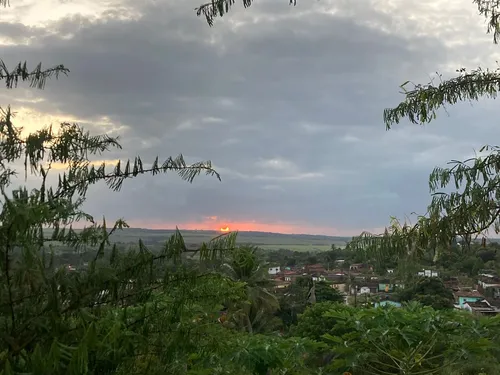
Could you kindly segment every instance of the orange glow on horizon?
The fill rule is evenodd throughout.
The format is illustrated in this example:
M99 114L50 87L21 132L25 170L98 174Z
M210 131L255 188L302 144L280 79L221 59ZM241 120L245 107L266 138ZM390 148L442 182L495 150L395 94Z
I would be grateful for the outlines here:
M181 230L200 230L215 231L221 233L227 233L231 231L246 232L250 231L279 233L288 234L304 234L319 235L342 236L355 236L365 231L373 233L383 233L384 228L362 228L358 229L352 228L348 229L325 226L315 226L310 223L294 223L280 222L234 221L227 218L213 216L211 217L199 218L202 220L179 222L174 222L158 220L127 220L127 223L133 228L164 229L164 230L178 227Z

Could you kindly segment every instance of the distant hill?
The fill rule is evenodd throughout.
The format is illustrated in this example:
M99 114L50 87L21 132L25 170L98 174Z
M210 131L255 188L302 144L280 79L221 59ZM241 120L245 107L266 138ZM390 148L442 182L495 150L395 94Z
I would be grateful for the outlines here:
M277 250L281 248L298 251L325 251L330 249L332 244L343 247L352 237L341 237L320 235L298 234L287 234L249 231L245 232L242 231L238 233L238 243L255 245L265 249ZM146 243L153 244L164 243L174 232L174 230L160 230L133 228L128 228L117 232L111 236L111 242L128 243L133 243L141 239ZM192 246L198 245L211 239L221 234L217 231L195 230L180 230L183 236L187 245Z

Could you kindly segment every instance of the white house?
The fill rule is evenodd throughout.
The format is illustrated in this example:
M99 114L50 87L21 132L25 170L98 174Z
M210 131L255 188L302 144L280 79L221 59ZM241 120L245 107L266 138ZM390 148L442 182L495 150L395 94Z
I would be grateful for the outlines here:
M437 271L429 270L423 270L417 273L418 276L429 277L437 277L439 276Z
M360 295L364 294L366 295L371 294L371 290L370 287L365 285L360 287L359 288L355 286L351 286L350 290L350 294L353 295Z
M330 287L344 293L347 291L347 285L344 283L340 284L331 284Z
M269 267L268 270L268 274L271 275L275 275L281 272L281 270L280 266L276 266L274 267Z
M482 271L477 275L482 276L493 279L494 278L497 276L492 272L488 272Z
M364 287L361 287L359 292L360 296L362 294L370 294L370 288L366 286L362 286Z
M321 275L317 276L312 276L312 280L315 281L326 281L326 280L325 276Z

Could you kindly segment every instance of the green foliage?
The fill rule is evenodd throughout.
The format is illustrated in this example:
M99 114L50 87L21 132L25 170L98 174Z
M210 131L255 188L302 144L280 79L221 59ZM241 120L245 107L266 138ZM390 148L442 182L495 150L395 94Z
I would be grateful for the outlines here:
M448 104L453 105L460 101L477 100L483 97L496 98L500 85L500 69L491 70L478 68L470 71L463 68L457 70L458 77L444 81L439 74L439 85L434 85L433 81L424 85L416 84L410 89L405 88L411 84L409 80L400 86L403 90L406 99L396 107L384 110L384 120L388 129L394 124L398 124L402 118L407 118L413 123L427 124L436 118L436 111ZM500 0L472 0L477 6L480 15L487 19L487 33L493 33L493 40L496 45L500 34L499 14Z
M453 293L446 287L441 279L435 277L431 278L425 277L426 278L421 278L413 285L402 290L398 293L401 301L413 301L421 303L423 305L432 307L435 309L442 309L453 308L454 298Z
M304 287L300 285L296 282L295 282L288 287L286 292L279 297L278 298L280 307L276 314L281 320L286 328L288 328L293 325L297 323L299 314L303 313L306 308L307 304L307 296L310 288Z
M0 191L2 198L0 213L0 357L0 373L69 374L99 373L176 372L188 353L199 348L201 331L193 328L193 314L203 314L198 319L213 321L206 312L218 310L223 302L241 299L244 293L244 284L231 281L214 272L201 272L183 261L183 254L188 253L181 235L177 230L159 253L153 253L140 241L137 249L122 253L108 239L116 231L128 225L121 219L108 228L105 220L100 224L81 209L89 187L101 181L118 191L125 179L148 173L177 172L181 178L190 182L201 172L220 177L207 161L187 166L182 157L170 158L160 164L157 159L147 169L138 156L133 162L117 163L110 171L104 163L96 168L89 157L101 155L114 148L121 148L118 139L103 135L92 135L76 124L63 123L57 129L46 127L28 134L13 123L14 116L9 107L0 113ZM7 88L15 88L20 81L28 81L31 87L43 88L47 78L70 72L62 65L43 71L40 64L32 72L22 63L11 71L0 61L0 78L6 82ZM86 248L95 250L87 269L71 272L66 268L55 266L51 243L58 243L78 251ZM203 244L198 251L200 260L217 258L226 249L235 247L236 234L230 234ZM29 174L40 181L40 186L29 191L26 187L10 188L12 178L17 175L16 167L23 164L25 177ZM57 163L65 168L52 185L49 177ZM79 221L90 224L82 230L73 230L73 224ZM51 228L51 237L45 237L46 228Z
M306 337L323 342L310 353L327 373L337 374L345 371L361 375L384 374L446 374L469 375L481 373L492 375L498 373L499 368L497 363L500 320L497 318L477 318L465 313L454 310L435 310L413 302L402 308L389 307L361 309L334 303L321 303L308 307L300 317L298 323L291 332L295 336Z
M329 341L334 358L327 371L333 373L349 371L355 374L499 374L498 359L498 319L479 319L452 310L438 311L413 303L402 309L355 309L338 305L327 306L320 303L309 307L299 319L298 325L292 331L296 334ZM491 152L486 158L476 158L463 162L455 161L445 168L436 168L430 176L430 188L433 198L425 215L418 216L415 225L408 222L401 223L394 219L382 235L366 233L353 239L349 246L360 259L374 261L378 270L389 260L398 265L398 271L407 270L411 276L420 262L439 263L451 254L458 254L463 261L459 269L464 270L470 265L475 271L484 260L476 254L469 252L474 237L483 236L491 226L500 233L500 211L496 203L500 199L498 173L500 148L488 146L480 150ZM459 69L457 78L442 80L436 86L432 81L426 85L415 84L408 89L409 81L402 85L406 99L395 108L384 111L384 119L388 129L404 117L415 123L427 123L434 119L439 109L462 100L477 100L483 96L495 98L500 87L499 70L484 70L480 68L473 70ZM450 296L440 285L430 285L435 281L423 280L407 291L412 298L439 307L449 306ZM495 44L500 34L498 12L499 0L474 0L480 14L488 20L487 32L492 33ZM215 16L223 16L235 2L222 0L203 5L197 9L198 15L204 15L211 26ZM440 190L452 187L454 191L445 194ZM253 2L244 0L244 6L248 7ZM457 247L457 239L464 244L462 248Z
M317 303L326 302L332 302L343 303L344 299L343 295L336 289L331 287L329 283L323 281L315 282L315 289L316 301Z
M325 316L326 312L335 311L340 308L338 303L332 302L324 302L309 306L299 317L297 325L290 331L293 336L309 338L320 341L324 340L323 336L327 333L334 336L343 334L347 332L342 327L337 325L337 320L335 317ZM348 306L342 306L341 308L354 314L355 308Z
M263 258L269 263L273 265L280 265L282 268L287 267L294 267L320 263L325 269L344 268L349 268L349 263L358 263L363 261L363 259L359 257L359 254L346 248L335 247L335 250L331 250L331 246L313 244L312 246L316 248L323 246L326 249L322 251L293 251L299 246L293 245L282 245L284 248L277 250L273 250L264 245L260 252ZM336 260L342 260L345 262L337 264ZM258 242L265 240L266 239L259 239Z
M454 374L465 374L464 368L473 369L477 372L490 365L494 372L499 368L494 363L496 353L491 352L498 340L496 328L500 321L496 319L476 319L466 314L452 310L439 311L414 303L402 309L393 308L355 309L338 305L323 314L323 317L337 323L326 330L323 336L334 354L333 360L327 368L335 373L349 371L355 374L444 374L446 370ZM335 333L342 329L345 333Z
M311 294L314 293L314 299L316 304L320 304L323 302L331 302L344 303L344 296L337 290L333 288L326 282L318 282L314 283L311 278L303 277L298 277L295 281L279 299L280 308L277 314L283 322L284 326L289 328L297 323L299 315L303 313L308 305L311 305Z
M244 335L235 337L230 343L230 353L227 358L233 365L231 374L236 373L241 373L241 367L248 370L248 374L266 375L271 374L306 374L305 369L304 359L308 351L316 346L314 343L308 340L292 338L286 340L282 338L262 335Z
M500 157L500 148L496 146L484 146L479 151L489 153L483 157L478 156L464 161L452 161L446 168L435 168L429 179L429 185L432 196L426 215L418 216L415 224L406 223L400 224L395 219L382 235L375 236L366 232L353 240L353 249L370 253L373 258L381 259L389 254L399 257L421 258L431 252L435 262L439 257L441 252L451 248L457 238L469 245L473 239L481 236L485 237L491 228L496 234L500 233L500 208L497 203L500 197L500 176L498 172ZM397 107L384 110L384 120L388 129L394 124L398 124L404 117L414 124L423 124L434 120L439 109L451 104L466 100L478 100L483 97L496 98L500 85L500 69L490 70L480 68L470 71L463 68L458 70L458 76L445 81L439 75L439 84L435 85L432 81L425 85L415 84L408 90L409 81L401 85L405 98ZM488 33L492 32L496 44L500 31L498 12L500 2L496 0L474 0L480 14L488 20ZM447 188L450 192L440 191Z
M281 322L274 317L274 313L279 309L279 303L275 295L268 291L267 287L271 286L266 267L262 264L257 255L257 248L252 246L241 246L233 249L227 253L227 262L222 265L222 272L228 275L231 279L245 282L246 286L246 300L238 302L232 305L229 313L231 326L251 333L268 332L277 329Z
M188 250L181 232L176 230L160 249L154 250L141 240L131 249L120 248L110 238L128 225L122 219L109 226L105 220L100 224L82 208L89 187L102 181L117 192L125 180L145 174L174 172L189 183L202 172L221 179L208 161L188 165L181 156L160 162L157 157L149 167L138 157L133 160L96 166L92 158L121 147L117 139L104 135L92 135L76 124L61 124L58 128L46 127L27 135L14 123L14 115L8 107L0 115L0 374L244 374L307 374L351 372L357 375L378 374L499 374L500 318L483 319L449 309L437 310L412 302L400 309L359 309L339 304L343 297L324 283L304 278L291 287L279 301L269 290L269 278L255 248L236 246L236 233L220 236L201 244L197 250ZM484 147L491 154L434 170L429 179L433 199L425 216L419 216L415 225L394 220L384 234L377 236L365 233L353 240L345 251L334 247L326 254L293 254L288 263L331 263L340 258L354 261L371 260L378 270L397 263L398 270L412 276L419 262L456 264L457 271L471 269L471 277L483 264L497 265L497 252L477 249L472 240L492 226L500 233L498 175L500 147ZM435 85L416 85L405 92L405 102L383 114L388 128L405 117L416 123L425 123L435 118L437 109L460 100L496 96L499 86L498 70L460 70L457 78ZM70 73L63 65L43 70L41 64L31 71L24 62L9 70L0 60L0 77L10 90L23 81L35 88L43 88L48 78ZM449 307L452 299L440 280L424 279L401 293L401 299L416 301L438 308ZM474 0L496 42L499 35L498 14L499 0ZM215 17L227 14L235 0L214 0L195 9L212 26ZM61 256L56 262L56 246L87 256L88 267L69 271ZM24 174L39 178L40 185L31 191L24 187L12 189L11 182L22 164ZM282 324L276 314L292 327L288 339L274 333ZM53 184L50 178L56 166L66 168ZM74 230L73 223L80 221L89 224L84 230ZM454 183L455 193L439 192ZM252 0L243 0L244 7L251 6Z
M464 68L457 70L458 76L449 80L443 80L441 75L438 76L440 84L434 85L433 81L424 85L415 83L411 89L407 89L407 86L411 84L409 81L401 85L406 99L393 109L386 109L384 112L384 120L389 130L393 124L397 124L404 118L408 118L412 123L419 124L429 123L437 117L437 112L440 108L444 108L446 104L455 104L460 101L467 100L472 100L476 101L485 96L493 98L497 96L500 81L499 70L484 70L480 68L474 70L468 71Z
M471 256L464 259L461 259L455 266L459 271L466 274L471 277L475 277L481 269L483 269L485 265L481 259L482 258L480 258L476 256Z
M499 11L500 5L500 0L473 0L473 3L476 4L480 15L484 16L487 20L487 33L493 33L493 41L497 45L500 34L499 17L500 15Z
M223 266L227 272L232 278L247 282L252 285L260 285L269 283L267 270L260 261L257 254L258 248L253 246L240 246L231 250L227 255L227 261Z
M0 187L3 198L1 210L0 281L0 323L2 330L0 345L0 373L68 374L133 374L152 373L201 374L213 365L219 373L265 374L273 369L289 373L302 368L301 355L304 341L260 336L244 336L226 328L218 322L219 311L225 305L255 308L246 314L252 316L252 330L263 330L277 307L276 298L265 290L264 268L258 262L253 249L236 247L236 233L223 235L203 244L196 250L188 250L179 231L175 232L159 251L152 251L141 241L134 247L126 251L111 243L110 236L128 225L121 219L109 227L104 219L101 225L81 209L88 187L102 180L113 190L119 190L124 180L141 174L174 171L189 182L202 171L219 177L208 162L186 165L181 156L161 164L156 160L146 169L139 157L133 162L119 163L109 172L104 163L96 169L88 156L104 153L112 148L120 148L118 140L107 136L93 136L75 124L62 124L58 130L46 128L25 136L12 122L13 116L9 109L3 113L0 125L1 180ZM87 268L74 271L55 265L51 243L76 251L94 251ZM30 191L23 187L15 189L9 194L8 188L18 160L24 161L25 173L40 178L40 187ZM56 162L66 167L55 186L51 186L48 176ZM229 277L202 264L227 259L226 269L234 277ZM71 225L80 220L90 223L84 230L75 230ZM199 266L185 258L196 254ZM217 342L213 337L226 338ZM47 227L52 230L47 238Z

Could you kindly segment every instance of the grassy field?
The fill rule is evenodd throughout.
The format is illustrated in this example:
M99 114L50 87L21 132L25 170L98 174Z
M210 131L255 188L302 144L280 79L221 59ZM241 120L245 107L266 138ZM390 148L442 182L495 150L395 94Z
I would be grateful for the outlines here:
M328 251L331 249L331 245L325 245L303 244L298 244L286 245L259 245L259 247L265 250L274 250L285 249L293 251L297 251L306 252L306 251L313 252ZM346 244L336 244L337 247L344 247Z
M264 249L272 250L285 249L296 251L326 251L330 249L332 244L341 247L345 246L346 242L350 240L350 237L340 237L297 234L286 234L259 232L238 232L238 243L243 244L250 244L258 246ZM156 244L164 242L173 234L174 230L155 230L130 228L118 232L111 237L112 242L128 243L132 243L136 242L140 239L147 243ZM213 238L221 234L220 232L212 231L196 231L182 230L181 232L188 246L196 246Z

